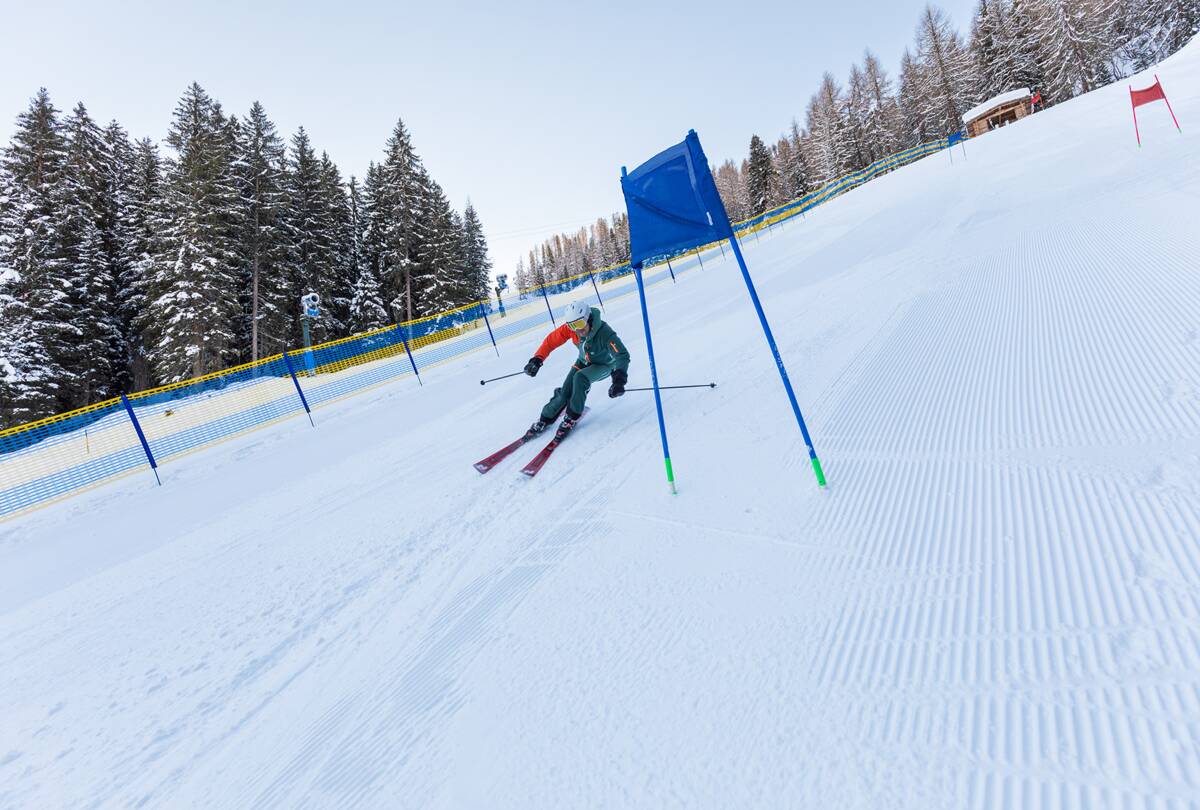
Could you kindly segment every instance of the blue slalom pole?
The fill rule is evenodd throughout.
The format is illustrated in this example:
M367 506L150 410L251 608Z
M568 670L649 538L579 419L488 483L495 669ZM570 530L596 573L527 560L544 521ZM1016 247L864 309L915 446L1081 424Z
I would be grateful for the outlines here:
M552 325L556 326L556 322L554 318L552 310L548 301L548 297L545 290L545 284L541 288L541 289L552 323Z
M490 338L498 357L499 357L498 347L495 340L487 315L488 304L485 302L481 302L480 305Z
M588 271L589 278L591 279L595 292L597 298L601 306L602 310L605 310L604 303L601 297L594 277L592 273Z
M634 268L644 325L653 387L668 483L672 494L677 494L672 465L670 457L660 392L657 374L643 280L640 264Z
M822 487L826 486L825 477L793 390L783 362L741 252L737 238L731 237L730 242L763 330L779 372L788 397L804 439L818 483ZM651 366L653 372L653 360Z
M157 472L157 464L150 447L137 418L126 396L122 393L120 396L122 403L131 421L159 486L161 486L161 480Z
M417 368L407 340L399 325L397 325L397 332L400 336L409 359L414 375L418 378L419 385L423 387L423 382L419 376L419 372Z
M315 428L315 423L312 417L310 408L296 375L288 353L285 350L282 355L287 369L291 377L302 404L310 421L310 425Z

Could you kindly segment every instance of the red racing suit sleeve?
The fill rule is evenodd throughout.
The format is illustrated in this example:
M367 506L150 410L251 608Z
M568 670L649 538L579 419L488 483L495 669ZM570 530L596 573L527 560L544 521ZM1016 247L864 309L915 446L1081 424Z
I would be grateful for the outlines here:
M544 361L548 358L549 354L569 340L578 345L579 339L575 332L565 323L548 334L535 353L535 356Z

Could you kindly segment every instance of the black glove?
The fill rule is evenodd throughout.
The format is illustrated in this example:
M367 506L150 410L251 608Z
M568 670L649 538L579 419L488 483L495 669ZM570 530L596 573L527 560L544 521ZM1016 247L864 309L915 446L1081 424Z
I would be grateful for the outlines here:
M612 372L611 376L612 384L610 385L608 394L610 398L614 398L622 396L625 392L625 386L627 382L627 375L625 371L618 369Z
M532 377L536 376L543 362L540 357L534 356L529 360L524 369L524 372L528 375Z

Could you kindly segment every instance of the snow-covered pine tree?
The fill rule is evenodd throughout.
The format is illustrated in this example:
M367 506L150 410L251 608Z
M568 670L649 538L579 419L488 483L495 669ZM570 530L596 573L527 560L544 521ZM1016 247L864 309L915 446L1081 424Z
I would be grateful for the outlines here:
M802 132L797 121L793 119L788 133L780 141L780 148L777 152L782 203L801 197L810 190L809 171L806 163Z
M937 137L944 137L963 128L962 113L979 100L971 57L944 11L932 5L926 5L917 28L917 58L923 68L926 113Z
M70 294L72 287L71 269L63 260L60 234L64 219L62 186L64 182L66 147L57 111L43 87L18 118L14 134L0 161L0 418L9 426L48 416L68 406L77 383L63 363L71 357L79 331L73 324Z
M1046 72L1046 93L1057 103L1090 91L1113 80L1112 59L1120 44L1114 41L1114 28L1118 21L1116 0L1045 0L1038 24L1040 61Z
M1006 40L1007 27L1005 21L1008 9L1005 0L980 0L973 19L969 45L969 49L977 79L977 94L980 100L992 97L1016 88L1015 68L1012 50Z
M228 134L229 123L206 92L194 82L177 104L166 142L175 153L165 161L164 195L159 232L159 251L153 264L149 310L149 358L159 381L178 381L221 369L237 349L236 325L241 313L238 296L241 280L239 246L230 229L240 221L241 209Z
M771 199L771 190L775 181L775 170L770 153L758 135L752 135L749 148L748 169L745 177L746 191L749 203L749 216L757 216L770 209Z
M384 160L380 167L380 188L375 202L379 209L376 226L382 243L385 293L391 307L395 309L403 320L412 320L416 313L412 291L412 280L420 247L419 218L423 200L425 171L413 148L410 135L402 120L398 120L386 145Z
M1052 103L1056 100L1049 96L1046 86L1046 71L1043 66L1041 52L1038 41L1039 19L1038 11L1041 0L1011 0L1003 20L1002 29L999 34L1011 59L1011 89L1026 88L1034 92L1041 92L1047 103Z
M63 216L60 232L61 257L68 271L72 325L78 332L63 363L73 380L66 406L73 409L119 394L113 360L124 354L115 297L116 293L112 253L106 244L105 230L111 230L114 204L110 197L112 162L101 131L80 102L65 121L66 158L60 190Z
M293 280L286 310L290 313L287 341L291 346L299 345L302 335L300 297L310 292L319 294L322 300L321 315L310 323L310 335L314 344L334 337L329 301L331 297L330 282L334 260L332 249L332 227L327 202L322 190L321 165L304 128L300 127L292 139L292 147L287 181L288 211L286 218L291 250L289 277Z
M291 277L290 240L286 218L288 210L285 145L261 103L255 100L243 125L243 153L238 165L239 190L244 210L243 248L244 268L241 297L243 323L240 338L249 348L248 361L288 348L291 337L291 298L295 285Z
M149 138L142 138L132 148L120 201L118 231L120 235L118 250L117 307L129 352L129 375L128 390L141 390L151 386L153 380L146 347L145 334L149 328L148 291L152 289L154 256L159 252L157 228L162 221L161 209L161 162L157 147Z
M319 186L324 216L324 228L329 244L329 263L321 285L327 297L323 299L327 316L326 326L332 338L349 335L350 308L358 273L355 263L355 240L349 199L340 172L327 153L323 152L320 161Z
M848 143L849 153L848 171L856 171L872 163L875 158L876 146L870 141L867 131L867 124L871 107L870 93L863 71L856 65L852 65L843 102L844 133Z
M917 146L933 137L934 126L930 123L927 107L927 80L926 71L906 48L901 59L900 84L898 98L901 140L900 148L908 148Z
M488 248L482 225L475 208L468 198L462 218L463 263L469 287L468 295L471 300L487 301L490 295L490 274L492 263L488 255ZM602 227L607 233L607 225L602 219L597 222L597 227ZM597 257L600 263L604 261L602 255Z
M734 222L747 218L749 214L749 206L745 187L740 170L731 160L727 160L713 172L714 180L730 220Z
M1144 70L1178 50L1200 31L1200 0L1143 0L1126 3L1122 12L1128 37L1122 49L1122 55L1134 71Z
M868 143L874 144L875 160L893 154L901 148L901 133L902 127L897 103L890 78L876 56L868 49L864 54L863 73L869 105L865 123L865 135Z
M133 145L123 127L114 120L103 131L104 146L108 157L108 170L104 198L106 206L102 216L101 229L107 263L113 280L112 316L118 338L110 359L114 389L119 393L133 390L133 368L135 352L140 350L140 344L133 326L133 314L128 305L131 294L129 287L133 282L127 245L131 240L126 212L130 206L130 197L135 184L136 157Z
M841 89L831 73L825 72L818 92L811 99L808 106L806 128L810 134L807 158L817 185L823 185L839 178L846 170L850 162L849 148L845 137L843 115L844 106Z
M369 251L363 246L368 226L365 197L356 177L351 176L348 186L349 225L350 231L350 257L348 265L356 273L349 309L349 332L354 333L380 328L391 322L383 299L377 264L380 251ZM376 171L375 163L369 166L369 174Z

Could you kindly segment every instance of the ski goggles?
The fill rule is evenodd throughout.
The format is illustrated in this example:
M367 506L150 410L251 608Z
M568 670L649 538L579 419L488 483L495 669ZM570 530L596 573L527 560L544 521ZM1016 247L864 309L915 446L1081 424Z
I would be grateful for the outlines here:
M571 329L577 332L583 330L587 324L588 320L587 316L572 321L568 321L567 324Z

